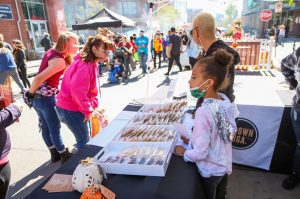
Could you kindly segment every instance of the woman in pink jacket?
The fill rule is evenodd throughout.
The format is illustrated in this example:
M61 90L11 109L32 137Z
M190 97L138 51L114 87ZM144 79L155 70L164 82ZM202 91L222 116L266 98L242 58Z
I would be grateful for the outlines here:
M97 98L99 90L99 74L97 66L97 62L103 62L107 59L109 51L113 46L111 42L105 37L97 34L95 37L90 37L81 52L74 58L74 62L68 68L64 75L61 86L61 90L57 96L57 111L61 122L65 123L75 136L77 143L77 149L82 148L89 140L89 134L87 122L88 122L91 115L98 106L98 98Z

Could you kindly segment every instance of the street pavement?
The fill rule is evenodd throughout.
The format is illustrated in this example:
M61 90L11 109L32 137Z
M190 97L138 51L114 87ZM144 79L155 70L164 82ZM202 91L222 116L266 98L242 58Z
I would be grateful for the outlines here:
M7 128L10 133L12 144L12 149L10 153L10 162L12 169L12 176L10 189L8 198L15 199L22 199L28 194L59 167L60 163L49 163L50 154L43 141L41 135L38 131L38 122L37 115L34 110L30 109L25 105L19 123L16 123ZM134 71L128 82L119 84L111 84L107 83L107 72L101 78L101 95L100 106L105 108L110 121L133 99L143 98L152 96L161 86L169 84L172 79L176 78L176 73L174 73L167 79L163 74L167 71L166 64L164 67L146 76L142 76L140 68ZM231 199L280 199L284 198L291 199L299 199L300 193L300 185L294 191L287 191L281 188L281 182L287 176L280 174L276 174L260 171L245 170L241 168L234 167L230 180L228 192ZM62 134L63 140L66 146L72 148L75 141L74 136L66 126L62 123ZM14 94L20 91L14 83L13 88ZM178 70L176 65L174 71ZM281 49L283 54L285 50ZM190 74L190 71L185 72Z
M296 50L299 46L300 48L300 38L296 38L298 39L290 39L285 42L284 46L278 45L278 46L273 48L272 56L272 60L274 67L280 69L280 64L282 59L293 52L294 41L296 41L295 44Z

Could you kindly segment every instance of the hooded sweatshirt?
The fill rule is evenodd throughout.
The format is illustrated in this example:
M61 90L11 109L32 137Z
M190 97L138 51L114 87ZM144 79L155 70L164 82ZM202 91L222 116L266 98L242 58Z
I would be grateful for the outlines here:
M219 96L224 100L220 100L209 98L205 98L201 106L196 111L193 130L188 147L184 154L184 160L196 163L200 174L204 177L221 176L232 173L232 145L230 137L235 134L237 128L234 116L234 107L228 98L223 94L219 93Z
M300 47L297 49L292 53L283 59L281 63L281 69L282 73L285 77L285 78L288 82L292 88L296 89L296 93L293 99L292 105L293 107L297 112L298 113L300 113Z
M235 65L237 65L240 61L240 57L238 53L233 49L227 45L221 40L217 40L211 45L207 51L207 52L204 53L203 58L210 56L212 56L213 52L217 50L218 49L225 49L230 53L233 55L233 62L231 66L229 68L228 73L225 79L224 84L226 81L226 85L223 85L221 90L219 92L223 93L228 97L231 102L234 102L235 99L233 87L234 83L235 73Z
M8 155L11 148L11 144L9 135L6 129L6 127L10 126L13 123L21 116L21 113L17 106L13 104L12 104L7 107L1 110L0 111L0 166L6 164L8 161Z
M77 55L74 59L74 61L68 68L64 75L62 82L60 91L57 97L57 101L56 105L61 108L71 111L75 111L83 113L85 117L86 117L92 113L94 109L98 107L98 87L99 83L97 83L98 71L97 64L94 62L86 62L81 59L80 55Z
M2 72L12 70L16 68L16 65L14 61L14 57L12 51L9 50L5 48L0 48L0 72Z

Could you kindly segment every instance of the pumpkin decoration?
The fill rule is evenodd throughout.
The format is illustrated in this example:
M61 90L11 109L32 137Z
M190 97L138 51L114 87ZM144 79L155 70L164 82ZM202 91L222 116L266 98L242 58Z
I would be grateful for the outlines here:
M238 43L236 40L232 43L232 47L235 48L237 48L239 44Z
M93 158L89 158L89 156L87 159L83 160L80 161L80 163L76 168L73 174L72 181L72 185L74 189L82 193L85 189L92 187L92 185L97 184L101 184L101 183L103 179L103 174L102 170L98 164L94 163Z
M114 193L110 190L103 186L99 184L95 184L85 190L82 194L80 198L81 199L115 199L115 193Z
M96 185L93 185L85 190L82 194L80 198L81 199L106 199L101 192L101 187L102 186L94 184Z

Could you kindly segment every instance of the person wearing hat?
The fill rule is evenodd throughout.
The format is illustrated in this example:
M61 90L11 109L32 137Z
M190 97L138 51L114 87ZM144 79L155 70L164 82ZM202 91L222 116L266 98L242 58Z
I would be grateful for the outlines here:
M138 55L140 63L140 67L142 68L143 72L143 74L146 74L147 72L147 64L146 64L148 56L148 47L149 41L148 37L144 36L144 32L142 29L140 32L140 38L139 36L136 40L136 44L138 48Z

